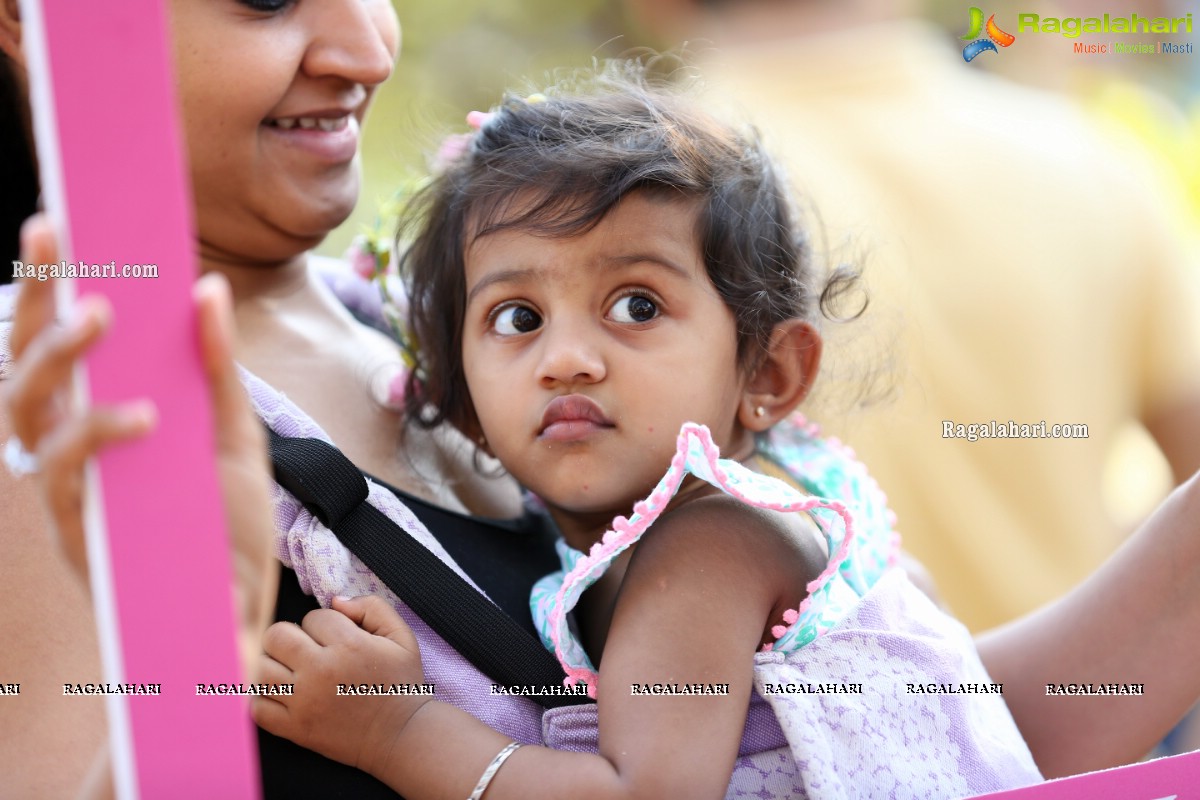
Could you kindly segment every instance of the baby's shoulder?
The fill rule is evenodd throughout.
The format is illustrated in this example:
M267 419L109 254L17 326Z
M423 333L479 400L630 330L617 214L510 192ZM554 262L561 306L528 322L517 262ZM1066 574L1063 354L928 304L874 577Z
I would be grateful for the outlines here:
M678 568L713 570L729 574L733 579L778 580L788 585L804 584L818 576L829 562L824 538L810 516L803 512L788 512L756 508L724 493L714 493L683 504L660 517L640 543L634 558L667 562Z

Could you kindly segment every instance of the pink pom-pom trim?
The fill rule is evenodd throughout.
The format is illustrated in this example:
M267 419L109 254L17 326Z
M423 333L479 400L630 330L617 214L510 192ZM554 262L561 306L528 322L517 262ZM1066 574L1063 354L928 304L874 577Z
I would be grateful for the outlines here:
M562 581L549 616L550 636L557 657L569 679L582 680L588 684L588 695L594 699L598 677L594 671L569 664L561 636L567 628L566 615L571 610L566 601L568 590L597 571L602 573L611 559L634 543L665 509L666 502L662 499L672 497L684 478L689 434L697 438L713 476L715 485L751 506L794 513L823 507L842 517L844 530L841 542L823 572L807 585L808 594L797 609L790 609L784 613L784 621L793 625L811 606L813 595L834 577L848 556L855 533L854 521L848 509L841 502L810 497L799 503L767 503L749 500L718 463L720 455L709 430L703 425L686 422L677 438L677 450L667 473L648 499L634 504L634 521L621 517L615 519L610 530L575 565ZM787 625L776 625L770 630L777 640L788 632ZM764 652L773 648L773 642L761 647ZM816 436L816 426L809 422L808 427Z

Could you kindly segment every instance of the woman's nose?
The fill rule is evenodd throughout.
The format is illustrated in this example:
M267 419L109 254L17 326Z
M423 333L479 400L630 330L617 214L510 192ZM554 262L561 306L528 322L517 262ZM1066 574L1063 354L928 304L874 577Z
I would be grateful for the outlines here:
M389 0L323 0L308 6L316 15L313 21L313 41L305 55L304 71L314 77L335 76L350 82L370 87L380 84L391 75L399 45L399 24Z

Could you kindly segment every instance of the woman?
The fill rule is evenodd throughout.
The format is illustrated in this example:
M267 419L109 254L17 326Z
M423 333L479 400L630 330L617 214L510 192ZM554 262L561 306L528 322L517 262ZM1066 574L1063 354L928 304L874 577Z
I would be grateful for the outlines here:
M383 0L301 0L264 11L262 2L174 0L184 117L192 158L203 266L229 278L237 332L231 354L248 370L291 397L360 468L419 498L478 515L511 518L520 513L516 488L505 482L480 480L451 431L429 439L409 430L370 393L394 362L394 346L348 317L315 277L305 253L349 211L358 184L346 144L291 145L292 119L333 119L338 132L356 129L373 88L387 76L395 46L396 24ZM1067 675L1077 681L1135 680L1147 663L1193 663L1200 645L1170 630L1200 621L1200 541L1188 534L1199 503L1194 480L1153 518L1120 558L1068 600L981 641L981 652L994 680L1016 685ZM13 343L22 363L7 394L18 434L26 447L39 453L57 526L68 544L78 541L78 465L101 444L144 431L151 422L137 411L125 419L104 410L79 419L48 416L69 364L100 333L104 310L87 310L79 327L63 332L47 328L47 304L36 290L25 294ZM33 528L40 527L27 481L5 496L4 519L20 520L4 529L15 606L0 625L11 647L4 668L30 676L36 668L74 676L97 668L86 602ZM1129 761L1144 752L1200 692L1200 675L1182 667L1156 684L1158 692L1135 703L1052 704L1035 693L1005 695L1044 773L1063 774ZM5 735L6 758L23 758L14 794L35 794L46 785L46 745L75 724L77 763L55 763L60 789L74 786L102 737L98 707L78 726L79 704L37 711L37 723L20 737ZM207 285L200 294L220 430L237 432L251 427L229 353L221 347L223 292ZM264 474L260 445L251 436L230 435L218 442L227 493L240 483L231 475ZM232 508L245 514L234 521L235 543L253 573L264 537L261 500L230 497ZM536 711L512 698L498 698L477 713L536 720ZM57 615L88 647L48 640L40 623L47 613ZM26 236L30 261L50 257L43 227ZM499 559L519 570L534 561L502 539ZM1097 615L1118 587L1125 599L1117 615ZM496 586L519 596L523 577L509 573ZM1104 725L1114 713L1123 715L1121 725ZM1152 617L1166 624L1145 626Z
M516 518L522 513L519 496L512 484L480 478L453 437L402 430L400 416L379 403L380 388L399 365L397 351L384 336L354 320L311 267L308 252L351 213L359 191L358 137L375 89L390 75L399 40L398 23L388 0L175 0L171 5L183 125L191 158L201 269L224 276L231 288L237 331L232 351L241 365L292 399L361 469L433 506L495 518ZM50 523L34 498L34 484L0 472L5 582L13 594L0 621L0 636L6 643L0 673L24 686L0 716L0 763L6 791L14 796L70 796L104 739L103 706L93 698L55 698L52 687L100 675L96 640L87 597L56 555L46 535ZM60 332L42 330L52 315L46 293L26 292L10 344L34 368L38 357L62 355ZM25 379L38 370L19 371L11 383L17 433L33 448L57 420L50 388ZM243 569L256 576L272 532L269 523L248 526L254 534L238 548ZM58 456L76 463L83 443L120 425L121 415L108 415L82 438L45 457L51 475ZM15 3L0 3L5 52L20 60L20 26ZM39 264L55 260L51 243L35 223L24 260ZM257 450L249 468L262 477L261 436L256 426L220 427ZM76 345L93 339L105 311L84 305ZM298 622L306 609L293 575L283 580L292 617ZM60 520L69 519L73 500L65 492L50 497ZM268 788L301 773L299 767L275 774L266 764ZM209 287L203 309L220 311L221 290ZM77 518L63 523L65 540L79 544ZM133 414L133 430L145 430L147 418ZM0 435L5 441L15 432L5 418ZM255 486L227 476L227 487ZM76 567L82 563L81 548L70 549ZM308 118L324 124L306 129Z

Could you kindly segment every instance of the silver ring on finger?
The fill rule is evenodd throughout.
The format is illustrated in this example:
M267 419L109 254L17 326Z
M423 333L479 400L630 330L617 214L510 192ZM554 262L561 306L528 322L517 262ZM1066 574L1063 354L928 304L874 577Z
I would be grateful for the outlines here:
M40 464L36 455L26 450L19 437L14 435L8 439L4 447L4 462L8 470L14 477L19 478L35 474L40 470Z

